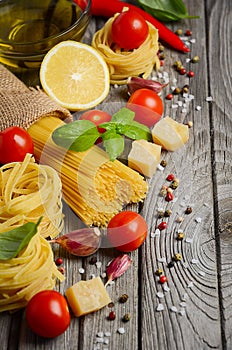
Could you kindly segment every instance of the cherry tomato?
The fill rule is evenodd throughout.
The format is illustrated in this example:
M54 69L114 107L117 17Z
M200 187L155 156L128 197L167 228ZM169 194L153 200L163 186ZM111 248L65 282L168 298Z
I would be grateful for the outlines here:
M47 338L53 338L65 332L70 324L70 315L67 303L65 297L58 292L50 290L45 290L36 294L31 298L26 307L26 318L28 325L32 330L35 333L40 336Z
M149 29L148 25L144 18L137 12L134 10L130 9L121 13L115 18L112 24L112 38L115 43L121 48L128 50L136 49L144 42L148 35Z
M101 110L94 109L96 110L90 110L85 112L81 115L80 120L88 120L92 122L98 127L98 131L102 133L106 130L104 128L100 128L97 126L103 123L111 121L112 117L107 113Z
M31 137L27 131L17 126L13 126L5 129L0 134L0 164L4 164L12 162L18 162L23 161L27 153L33 154L34 150L33 142Z
M134 120L144 124L151 128L155 123L159 121L162 116L164 109L163 101L157 93L149 89L143 88L137 90L132 93L127 103L127 107L135 112L135 116Z
M108 225L107 232L107 236L108 240L112 245L114 247L123 252L130 252L140 247L146 238L148 229L147 224L143 217L139 214L135 212L131 211L122 211L114 216L110 221Z

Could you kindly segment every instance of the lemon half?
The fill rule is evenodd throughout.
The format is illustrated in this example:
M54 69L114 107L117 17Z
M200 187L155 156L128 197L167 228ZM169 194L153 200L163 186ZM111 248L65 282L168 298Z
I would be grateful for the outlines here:
M69 40L60 43L53 47L45 56L42 62L40 70L40 80L43 88L47 95L63 107L73 111L89 109L97 105L103 101L109 92L110 85L109 70L105 61L96 49L86 44Z

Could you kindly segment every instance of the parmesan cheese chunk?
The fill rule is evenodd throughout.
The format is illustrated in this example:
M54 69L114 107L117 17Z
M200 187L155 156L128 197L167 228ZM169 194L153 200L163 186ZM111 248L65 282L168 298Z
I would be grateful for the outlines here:
M161 146L147 141L142 139L141 140L137 140L132 142L132 148L128 156L128 166L133 169L136 170L144 175L148 177L152 177L155 172L160 161L161 150Z
M181 147L182 146L188 141L189 137L189 130L188 126L181 123L176 122L176 121L169 117L165 117L155 124L155 125L152 130L152 136L153 142L154 142L160 145L165 149L170 151L174 151Z
M78 317L98 310L109 304L111 300L102 281L100 277L96 277L92 279L87 281L80 281L75 284L66 291L66 296L69 304L74 314L74 315Z

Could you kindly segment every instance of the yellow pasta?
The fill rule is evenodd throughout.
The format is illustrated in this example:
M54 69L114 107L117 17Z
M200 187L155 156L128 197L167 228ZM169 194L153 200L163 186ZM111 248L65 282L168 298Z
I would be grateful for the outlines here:
M111 17L100 30L95 33L93 37L92 44L93 47L98 50L105 60L108 65L110 74L110 80L111 84L117 84L119 85L126 84L129 76L142 76L143 78L147 78L155 67L159 70L160 62L157 54L158 52L158 30L148 22L149 30L149 34L145 41L136 49L129 51L120 49L117 45L113 43L111 33L112 21L113 23L115 17Z
M64 276L58 270L54 262L54 256L50 244L42 237L40 232L41 228L39 226L37 234L33 236L26 248L21 251L17 257L4 261L0 259L0 312L7 311L14 311L24 307L34 294L38 293L40 291L54 288L57 280L64 281Z
M43 217L40 227L42 237L49 237L54 238L63 230L63 220L61 192L62 187L60 179L55 170L48 166L36 164L31 155L27 154L23 162L17 162L4 165L0 169L0 233L6 232L27 222L37 222L39 217Z
M51 138L52 132L58 127L64 124L62 121L54 117L46 117L41 119L31 126L28 131L33 140L35 149L35 157L40 163L49 165L59 173L62 182L63 194L63 198L86 225L105 226L112 217L123 208L123 206L129 203L137 203L145 198L147 190L147 184L142 176L117 160L110 162L107 153L99 147L95 146L84 152L80 152L68 151L54 144Z

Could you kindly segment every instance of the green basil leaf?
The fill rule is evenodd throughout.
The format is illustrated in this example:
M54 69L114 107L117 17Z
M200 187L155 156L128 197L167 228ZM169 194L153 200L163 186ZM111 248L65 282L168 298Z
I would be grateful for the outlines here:
M154 17L161 21L177 21L184 18L199 18L199 16L190 16L182 0L136 0L139 4L145 11L149 13Z
M111 132L106 131L102 136L103 142L104 147L109 156L110 160L113 161L120 155L123 153L124 149L124 139L121 135Z
M86 120L77 120L77 121L70 123L64 125L58 128L53 132L52 137L53 141L58 145L67 149L79 152L84 151L90 148L101 135L93 122Z
M117 123L113 122L106 122L101 124L98 126L101 128L107 129L105 130L110 131L113 133L113 132L116 133L116 131Z
M128 124L133 121L135 114L134 112L125 107L122 108L112 116L112 122L116 122L118 124Z
M37 228L40 223L42 219L42 217L41 217L36 224L32 222L29 222L21 226L11 230L12 231L5 232L0 234L0 260L6 260L11 259L17 256L23 248L27 246L31 239L37 232Z
M118 125L117 132L118 130L118 133L122 134L131 139L136 140L140 139L151 140L151 134L150 129L146 126L142 124L135 121L132 121L130 124L126 125Z

